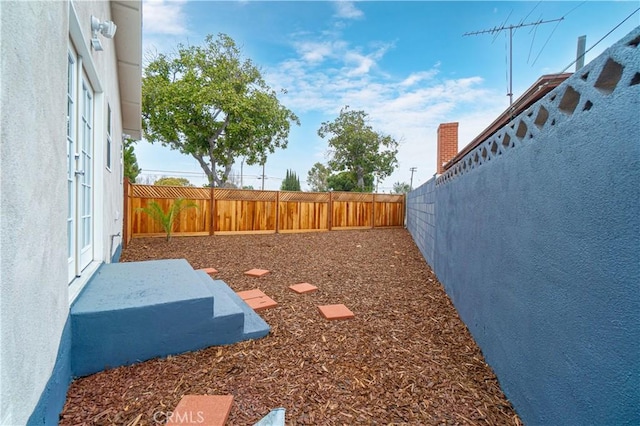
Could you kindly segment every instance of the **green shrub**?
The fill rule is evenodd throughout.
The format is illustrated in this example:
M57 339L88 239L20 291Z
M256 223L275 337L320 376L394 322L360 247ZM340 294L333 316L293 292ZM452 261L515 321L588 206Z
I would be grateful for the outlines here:
M166 213L157 201L152 201L145 207L138 208L137 210L145 213L151 217L154 221L158 222L166 233L166 238L168 242L170 240L174 222L175 220L182 211L191 208L199 208L199 206L193 202L186 202L185 198L179 197L169 207L168 211Z

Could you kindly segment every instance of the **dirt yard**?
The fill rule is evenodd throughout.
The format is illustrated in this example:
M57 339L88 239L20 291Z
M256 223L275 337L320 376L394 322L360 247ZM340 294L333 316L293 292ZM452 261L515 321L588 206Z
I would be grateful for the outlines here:
M419 425L455 425L462 424L521 425L520 420L502 392L496 378L443 289L421 255L408 232L402 228L314 233L199 237L174 237L169 243L161 238L134 239L123 253L122 261L174 258L186 258L194 268L214 267L220 272L212 277L223 280L236 291L258 288L279 303L277 307L259 312L271 327L271 333L264 338L113 369L73 381L61 419L61 425L155 425L154 414L172 410L185 394L232 394L235 398L228 425L252 425L274 408L285 407L287 425L371 425L394 424ZM328 322L318 313L317 305L344 303L355 315L354 319ZM296 294L287 287L305 281L320 288L313 294ZM270 274L257 279L242 274L253 268L268 269Z

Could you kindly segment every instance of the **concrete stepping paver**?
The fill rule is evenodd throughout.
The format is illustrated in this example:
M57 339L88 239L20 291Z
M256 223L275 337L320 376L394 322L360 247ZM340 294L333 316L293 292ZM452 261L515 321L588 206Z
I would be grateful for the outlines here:
M249 290L237 292L238 296L242 299L256 312L262 310L268 309L277 306L277 302L276 302L268 296L258 289L252 289L254 290Z
M326 320L331 320L350 319L355 317L354 313L350 310L343 304L336 304L334 305L329 305L317 306L320 312Z
M185 395L180 401L175 409L167 420L166 425L171 426L194 424L201 424L211 426L221 426L225 425L229 415L233 401L233 395Z
M271 271L262 269L254 269L256 268L249 270L244 272L245 275L256 277L261 277L269 273Z
M254 298L266 296L265 292L264 294L260 289L255 289L251 290L241 291L237 292L237 293L240 298L246 301L246 300Z
M308 283L300 283L295 285L289 286L290 289L298 294L309 293L317 291L318 289L317 287Z
M254 298L246 300L245 301L255 312L271 308L277 306L277 302L267 296L262 297Z
M217 274L219 271L214 268L201 268L200 271L203 271L208 274Z

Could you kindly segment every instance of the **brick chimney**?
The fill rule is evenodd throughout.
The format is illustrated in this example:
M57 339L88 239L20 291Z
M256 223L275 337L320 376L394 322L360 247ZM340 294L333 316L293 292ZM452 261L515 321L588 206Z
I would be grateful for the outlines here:
M439 125L437 137L437 174L442 174L444 171L444 165L456 155L458 151L458 122L454 122L452 123L443 123Z

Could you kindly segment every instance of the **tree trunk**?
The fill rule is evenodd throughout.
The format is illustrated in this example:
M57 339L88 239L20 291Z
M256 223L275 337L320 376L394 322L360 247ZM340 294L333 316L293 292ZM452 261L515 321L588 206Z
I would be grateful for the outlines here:
M357 181L357 185L358 187L361 191L364 190L364 174L363 169L361 166L357 166L356 169Z

